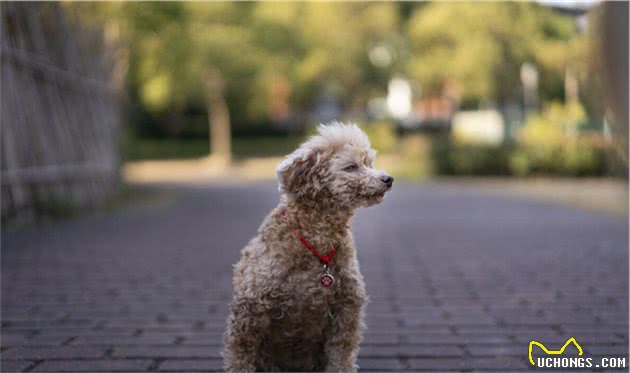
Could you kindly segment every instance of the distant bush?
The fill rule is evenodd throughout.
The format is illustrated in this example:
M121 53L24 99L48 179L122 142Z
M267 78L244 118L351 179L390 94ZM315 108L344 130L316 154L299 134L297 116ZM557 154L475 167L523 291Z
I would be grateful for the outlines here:
M513 174L521 176L536 174L551 174L567 176L592 176L603 175L607 173L607 157L608 145L600 132L591 130L584 131L588 124L584 109L578 104L566 105L555 102L550 104L539 114L529 118L519 133L518 142L510 157L510 167Z
M435 174L442 175L510 175L509 160L511 149L507 146L476 145L466 144L459 144L449 139L436 139L432 144L431 152L432 164L432 169Z
M608 174L608 165L607 154L609 150L605 142L598 136L591 136L585 136L566 142L549 142L519 144L513 151L510 157L510 167L514 175L521 176L536 174L551 174L565 176L598 176Z
M600 132L591 130L583 131L587 124L584 112L581 106L552 103L540 114L530 117L519 133L516 141L498 146L459 143L447 137L435 139L432 146L432 155L433 169L436 174L449 175L511 175L520 176L537 175L580 176L598 176L616 173L611 166L611 153L608 143Z
M209 152L209 143L207 139L162 139L140 138L132 138L127 141L125 148L124 158L131 161L138 160L177 159L192 159L207 156ZM232 139L232 146L233 156L237 158L278 156L282 156L291 153L303 140L303 136L268 136L266 137L236 137Z
M576 176L598 176L610 174L609 159L609 150L605 143L596 138L585 138L570 143L542 144L519 144L515 143L501 146L458 144L449 140L433 141L431 155L433 173L440 175L491 175L518 176L541 175Z

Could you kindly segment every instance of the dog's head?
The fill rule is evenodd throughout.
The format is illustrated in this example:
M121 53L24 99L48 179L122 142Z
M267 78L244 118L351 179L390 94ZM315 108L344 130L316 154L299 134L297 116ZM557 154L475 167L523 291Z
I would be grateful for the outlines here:
M284 193L291 199L318 205L334 206L345 209L369 206L381 202L385 194L392 186L393 178L384 172L373 168L373 163L376 153L371 147L368 137L357 125L333 123L318 126L318 134L312 137L286 158L277 168L280 191Z

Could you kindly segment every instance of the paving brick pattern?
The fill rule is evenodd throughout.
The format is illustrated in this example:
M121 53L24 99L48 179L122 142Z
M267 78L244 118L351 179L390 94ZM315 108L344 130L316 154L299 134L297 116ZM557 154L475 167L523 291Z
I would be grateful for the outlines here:
M371 298L367 314L368 328L359 358L362 371L506 371L532 370L527 360L527 344L532 338L556 349L571 335L577 338L588 356L628 356L628 229L626 220L544 203L476 194L468 190L428 185L397 185L383 205L361 211L354 224L361 266ZM127 208L116 213L60 222L2 236L2 312L1 371L66 372L133 371L188 372L221 370L221 341L230 293L231 265L268 210L274 205L278 195L271 183L229 187L161 187L164 198L153 204Z

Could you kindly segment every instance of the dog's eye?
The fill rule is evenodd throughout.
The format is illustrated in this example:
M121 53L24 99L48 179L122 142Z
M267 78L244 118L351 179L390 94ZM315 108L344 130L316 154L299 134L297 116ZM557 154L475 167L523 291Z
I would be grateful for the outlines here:
M357 164L352 164L343 168L343 171L350 172L356 171L359 168Z

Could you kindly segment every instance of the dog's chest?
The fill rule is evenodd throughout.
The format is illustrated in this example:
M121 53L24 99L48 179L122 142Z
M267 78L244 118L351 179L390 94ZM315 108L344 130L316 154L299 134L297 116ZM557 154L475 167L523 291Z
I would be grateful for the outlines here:
M337 303L342 295L340 291L340 286L342 286L342 276L333 272L331 273L335 278L333 285L327 288L321 285L321 279L324 272L323 268L317 267L305 271L295 272L288 275L285 282L280 284L282 296L277 299L276 305L286 312L283 318L290 323L294 318L296 323L303 323L304 317L308 317L311 321L320 321L324 324L331 316L333 305Z
M346 266L342 267L338 261L330 270L335 279L334 284L326 289L320 281L324 272L323 265L314 265L312 259L309 264L297 263L276 278L275 291L271 293L272 301L270 325L265 351L274 363L271 370L305 370L322 371L324 367L319 359L324 353L324 347L334 324L343 308L346 312L353 304L358 312L365 299L363 283L357 267L349 261L345 262ZM292 366L296 362L301 362L299 367Z
M328 326L336 316L341 304L351 302L364 293L361 283L356 281L356 276L352 270L337 271L333 269L331 273L335 279L334 284L328 288L321 285L320 280L324 269L318 266L305 271L293 272L282 280L275 295L272 319L276 320L276 325L281 325L284 333L293 333L308 336L312 336L319 333ZM304 320L310 320L306 324Z

